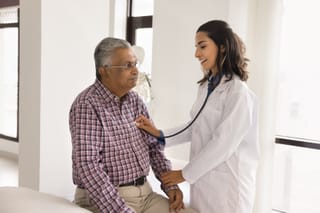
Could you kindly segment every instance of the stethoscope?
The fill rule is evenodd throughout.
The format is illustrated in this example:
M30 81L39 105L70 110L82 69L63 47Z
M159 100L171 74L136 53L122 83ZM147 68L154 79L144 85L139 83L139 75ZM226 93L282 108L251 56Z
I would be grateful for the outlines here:
M223 76L223 72L219 72L214 76L210 75L208 79L208 89L206 97L201 107L196 115L190 123L185 127L177 132L170 135L166 135L162 137L164 138L168 138L176 136L176 135L180 134L190 127L196 120L204 108L207 102L210 95L214 90L220 82Z

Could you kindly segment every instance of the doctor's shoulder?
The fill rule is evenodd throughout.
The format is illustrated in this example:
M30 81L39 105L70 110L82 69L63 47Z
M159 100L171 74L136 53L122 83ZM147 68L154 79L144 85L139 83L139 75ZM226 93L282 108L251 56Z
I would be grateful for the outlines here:
M234 84L234 92L238 93L238 97L241 98L245 98L247 101L249 107L252 108L257 108L258 103L258 99L256 95L249 87L246 82L239 79L240 80L236 80Z
M229 96L238 97L240 98L245 96L249 96L254 99L256 99L255 95L248 86L246 82L242 80L237 76L234 75L232 79L228 81L225 82L226 86L226 90L225 92L227 97Z

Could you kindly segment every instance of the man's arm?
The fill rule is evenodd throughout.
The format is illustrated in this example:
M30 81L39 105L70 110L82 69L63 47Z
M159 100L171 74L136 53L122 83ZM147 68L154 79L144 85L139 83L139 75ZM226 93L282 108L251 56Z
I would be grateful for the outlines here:
M149 153L150 163L153 171L157 179L161 182L160 176L165 172L170 171L171 171L171 162L165 157L164 152L164 143L159 143L157 138L148 134L145 131L143 134L145 138L146 142L149 146ZM184 208L183 199L183 195L181 191L177 185L169 187L165 186L161 183L161 189L166 193L169 198L170 208L171 210L175 210L177 212L182 208ZM143 115L147 118L150 119L148 112L145 105L144 105L142 101L138 104L139 109L138 110L139 114L137 115Z
M88 103L74 105L70 112L70 129L72 137L73 157L73 165L81 182L88 191L90 197L98 207L102 213L113 212L118 212L133 213L126 205L123 199L119 195L118 191L110 181L109 177L101 164L101 154L103 141L102 137L103 135L102 126L97 115Z
M160 176L164 173L171 170L171 164L169 160L165 158L163 150L163 145L160 145L156 140L155 142L153 137L149 142L150 146L150 156L151 166L154 172L156 177L161 181ZM166 186L162 183L161 182L161 187L164 192L166 193L169 198L170 211L171 210L175 210L175 212L179 212L184 206L183 200L183 196L182 192L177 185L170 186Z

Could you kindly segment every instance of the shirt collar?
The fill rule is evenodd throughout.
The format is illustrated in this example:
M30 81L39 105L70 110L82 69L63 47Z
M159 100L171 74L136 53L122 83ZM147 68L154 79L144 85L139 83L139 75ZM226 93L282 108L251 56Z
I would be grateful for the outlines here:
M224 74L219 84L216 88L215 90L218 92L222 92L226 89L228 85L228 83L227 79L228 79ZM239 76L238 76L234 74L232 77L233 78L229 81L233 81L235 79L239 79Z
M113 101L118 103L120 102L120 98L114 94L106 87L102 84L102 82L97 79L96 79L94 84L96 89L97 89L97 90L102 96L105 100ZM128 98L128 94L127 94L122 97L122 101L124 101Z

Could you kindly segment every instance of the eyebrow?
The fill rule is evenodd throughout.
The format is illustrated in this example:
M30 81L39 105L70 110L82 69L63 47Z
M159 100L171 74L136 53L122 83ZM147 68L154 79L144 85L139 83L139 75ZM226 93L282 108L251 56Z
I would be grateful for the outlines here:
M122 61L121 59L120 63L124 64L131 63L137 63L138 61L137 57L136 59L132 60L133 61L129 60L124 60Z
M131 64L139 62L137 61L139 60L136 60L132 61L127 61L124 63L131 63Z
M205 42L207 41L200 41L194 46L200 45Z

